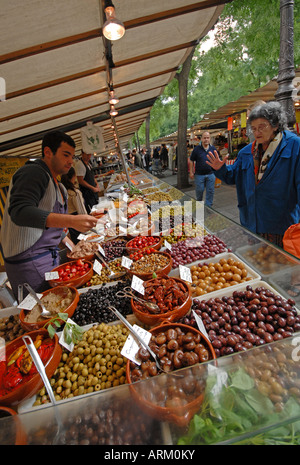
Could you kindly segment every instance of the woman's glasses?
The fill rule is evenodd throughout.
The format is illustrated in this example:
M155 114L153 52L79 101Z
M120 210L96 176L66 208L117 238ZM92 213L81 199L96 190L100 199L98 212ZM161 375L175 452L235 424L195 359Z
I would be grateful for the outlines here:
M253 134L258 133L256 132L260 132L260 133L269 128L270 128L270 124L266 123L262 124L261 124L257 127L255 127L251 126L250 129Z

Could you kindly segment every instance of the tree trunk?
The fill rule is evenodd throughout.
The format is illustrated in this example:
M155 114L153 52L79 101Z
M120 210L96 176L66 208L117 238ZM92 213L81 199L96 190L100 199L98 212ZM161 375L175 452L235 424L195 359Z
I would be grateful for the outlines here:
M145 128L145 132L146 146L146 150L150 152L149 153L151 152L150 143L150 114L148 114L147 118L146 116Z
M178 131L177 161L177 188L181 189L189 187L189 180L187 160L187 132L188 110L187 98L188 82L192 58L194 53L195 48L194 46L191 52L183 64L181 71L175 75L176 79L178 80L179 96L179 108Z

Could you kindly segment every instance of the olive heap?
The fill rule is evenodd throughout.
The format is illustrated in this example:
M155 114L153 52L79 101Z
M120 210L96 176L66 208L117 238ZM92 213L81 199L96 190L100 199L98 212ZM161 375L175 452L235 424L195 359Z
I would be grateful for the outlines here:
M216 236L208 234L208 235L200 237L190 238L173 244L170 252L173 262L172 267L176 268L180 265L185 265L193 262L199 260L204 260L208 258L213 257L216 255L227 251L225 243Z
M217 357L230 354L289 337L300 330L300 318L295 307L295 302L292 298L287 300L264 287L258 287L254 289L249 284L245 290L234 291L231 296L224 296L220 298L213 298L206 300L194 299L192 309L201 317ZM191 314L180 321L182 323L196 326L195 318Z
M120 385L126 383L126 365L127 359L121 355L121 351L128 336L128 330L123 324L109 325L102 323L92 327L88 330L84 332L82 340L75 346L72 352L64 350L59 364L50 381L56 400L70 398ZM35 401L34 405L40 405L49 402L49 400L44 386L40 391Z
M116 307L121 314L125 316L132 313L130 301L131 299L127 297L119 297L116 295L118 291L122 290L129 285L128 281L124 282L119 282L111 286L104 284L101 288L95 289L89 289L88 291L81 294L79 300L77 307L72 317L73 321L80 326L101 322L105 323L114 322L117 318L108 308L109 305Z
M133 399L127 396L124 399L113 396L108 403L104 402L98 402L93 398L79 410L76 409L74 413L69 415L64 421L64 428L65 432L58 437L58 444L77 445L150 445L159 444L161 437L159 423L147 415L143 414ZM29 431L28 439L28 445L52 445L55 436L57 432L57 424L52 425L41 426L36 430Z
M272 345L268 346L268 351L263 352L257 348L248 352L247 356L241 359L243 366L248 373L255 381L256 386L260 393L268 397L273 403L277 412L279 412L283 410L285 404L292 395L299 403L300 397L300 376L299 363L294 356L295 345L287 340L279 345Z
M206 362L211 359L211 355L206 346L206 343L199 332L192 332L187 330L179 325L173 328L162 330L156 335L152 334L149 346L151 350L155 353L161 366L165 372L169 372L181 368L194 365L200 362ZM141 366L130 361L131 375L132 382L158 375L159 371L156 365L147 349L140 348L138 352L137 356L141 361Z
M101 244L101 245L105 253L105 258L108 262L120 257L125 254L127 241L126 239L114 239L116 240L112 240L102 243Z

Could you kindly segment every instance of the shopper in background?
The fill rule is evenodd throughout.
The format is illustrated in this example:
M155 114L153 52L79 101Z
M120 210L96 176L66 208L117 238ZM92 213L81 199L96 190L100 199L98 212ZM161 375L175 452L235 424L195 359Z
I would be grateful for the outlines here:
M216 176L227 184L236 184L238 203L240 214L240 221L243 226L281 247L284 233L292 224L299 223L300 217L300 138L286 129L287 125L287 118L279 102L270 102L254 108L249 116L249 125L255 138L254 142L249 144L240 151L234 165L225 166L227 156L222 162L216 152L209 154L208 165L215 170Z
M87 213L85 206L84 201L82 194L80 190L77 186L77 178L76 173L74 167L71 167L67 174L63 174L61 177L61 182L67 190L68 196L68 214L75 215L86 215ZM80 232L72 228L69 228L70 237L73 243L76 244L79 242L78 235L79 237Z
M215 176L213 170L207 163L208 157L208 153L216 151L216 148L210 144L210 133L206 131L202 135L200 144L195 147L192 152L190 158L191 163L190 166L190 178L195 179L196 201L203 201L203 195L206 188L205 205L211 207L213 204L214 193L215 187Z
M164 170L168 168L168 150L165 143L164 142L161 146L160 157L163 171Z
M49 287L45 279L45 273L50 271L59 264L58 246L61 241L71 243L63 228L73 228L81 232L86 232L96 225L97 219L89 215L67 215L67 192L63 185L57 180L58 176L66 174L72 166L75 152L75 143L71 137L59 131L54 131L45 135L42 145L42 158L32 162L28 162L13 175L10 185L4 212L1 230L1 244L3 249L5 269L16 299L18 295L18 285L26 282L30 284L36 292L41 292Z
M133 149L132 154L133 152L134 159L134 163L135 167L142 168L143 168L142 164L142 160L141 155L136 149Z
M80 189L82 193L84 199L86 211L90 214L92 207L98 203L98 201L100 189L95 178L93 170L90 164L91 154L88 154L82 151L81 154L81 159L78 160L75 165L75 169Z

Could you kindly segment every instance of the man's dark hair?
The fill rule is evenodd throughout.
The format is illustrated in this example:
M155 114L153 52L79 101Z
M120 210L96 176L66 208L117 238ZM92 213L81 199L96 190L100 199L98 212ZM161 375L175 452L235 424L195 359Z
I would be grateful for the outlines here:
M49 147L53 153L54 155L60 146L63 141L72 147L75 148L76 145L73 139L68 135L60 131L52 131L44 135L44 137L42 143L42 157L44 157L44 149L45 147Z

